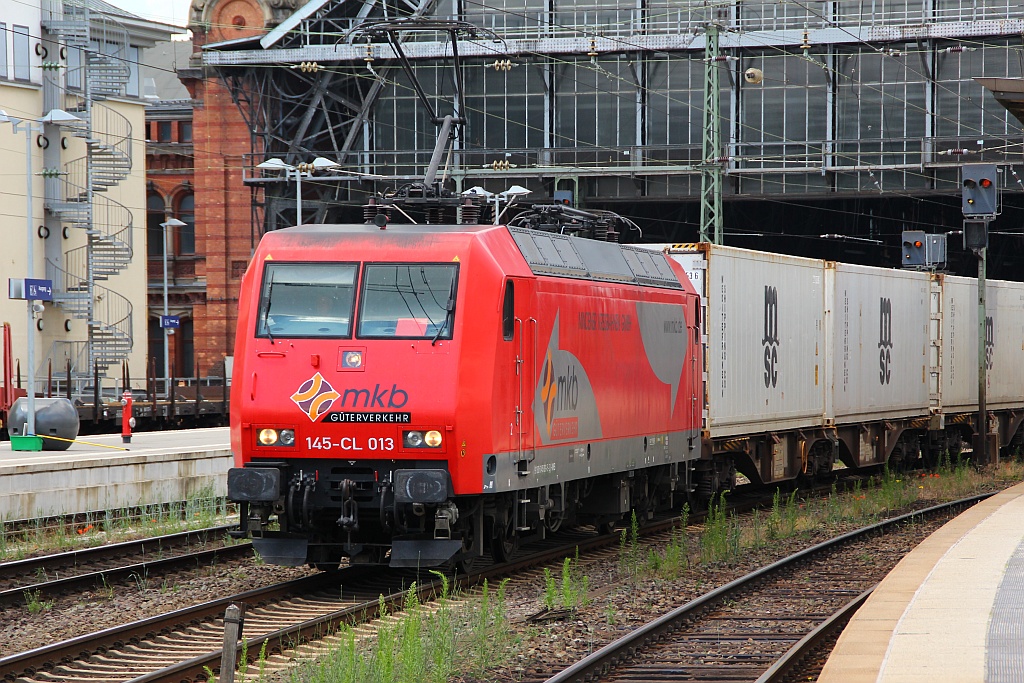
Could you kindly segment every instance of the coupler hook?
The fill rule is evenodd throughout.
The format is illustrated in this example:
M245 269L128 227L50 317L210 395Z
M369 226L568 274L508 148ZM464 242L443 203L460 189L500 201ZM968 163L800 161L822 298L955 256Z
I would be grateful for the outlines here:
M358 508L354 496L355 483L351 480L345 479L340 484L340 490L342 498L342 512L340 517L338 518L337 523L343 530L350 533L354 531L358 531L359 526L358 513Z

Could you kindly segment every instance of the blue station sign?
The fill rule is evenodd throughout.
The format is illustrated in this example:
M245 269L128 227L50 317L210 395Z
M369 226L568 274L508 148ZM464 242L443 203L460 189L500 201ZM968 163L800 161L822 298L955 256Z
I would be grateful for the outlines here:
M160 316L160 327L165 329L170 328L177 329L175 328L180 328L180 316L175 316L170 315L166 316Z
M53 289L52 280L44 279L33 279L27 278L21 279L11 278L9 281L9 298L16 299L47 301L53 301Z

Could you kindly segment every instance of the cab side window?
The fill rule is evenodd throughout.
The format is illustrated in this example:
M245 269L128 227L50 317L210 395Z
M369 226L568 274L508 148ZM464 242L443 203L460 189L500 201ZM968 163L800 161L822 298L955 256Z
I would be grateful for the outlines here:
M510 280L506 282L504 296L502 314L502 333L504 341L509 341L513 339L514 333L514 324L515 320L514 313L514 282Z

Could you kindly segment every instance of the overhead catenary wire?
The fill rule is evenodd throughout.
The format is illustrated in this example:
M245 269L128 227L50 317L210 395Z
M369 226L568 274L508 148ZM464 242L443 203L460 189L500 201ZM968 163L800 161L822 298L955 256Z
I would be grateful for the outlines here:
M690 102L686 101L682 101L682 105L683 104L687 107L688 107L692 108L693 106ZM610 75L614 78L616 76L610 72L606 69L602 69L605 74ZM609 92L609 91L598 88L596 92ZM566 64L572 64L568 60L564 60ZM779 158L784 160L785 157L779 157ZM487 115L487 112L484 112L485 115ZM613 148L605 148L608 149L615 149ZM680 101L678 100L674 100L678 102ZM741 125L745 125L747 124L743 124ZM397 88L397 83L396 86ZM597 147L596 145L595 148Z
M684 102L685 106L689 107L693 107L691 106L693 105L688 102ZM608 69L603 69L603 70L606 74L610 74L611 73L606 70ZM839 154L834 154L835 157L838 158L842 155ZM563 62L567 62L567 60L562 60ZM907 172L912 175L913 173L911 172ZM607 90L603 90L603 92L607 92ZM741 124L744 125L749 125L747 124ZM396 87L398 87L397 85L396 83ZM599 146L595 146L593 147L597 147Z

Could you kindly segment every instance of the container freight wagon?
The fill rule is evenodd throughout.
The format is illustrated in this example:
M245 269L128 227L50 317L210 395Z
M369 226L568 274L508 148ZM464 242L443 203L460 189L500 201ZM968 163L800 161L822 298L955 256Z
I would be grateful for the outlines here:
M831 375L829 384L831 396L829 416L834 422L840 446L839 455L847 466L859 467L918 457L918 440L905 433L907 429L927 429L931 410L929 387L929 353L931 346L929 332L931 279L928 273L826 262L830 282L827 307L830 320Z
M768 483L827 473L837 460L849 467L910 463L923 456L932 462L945 451L954 451L971 442L977 420L977 289L976 280L786 256L702 243L659 247L684 268L702 298L706 385L701 461L695 465L698 495L705 498L730 486L737 470L755 482ZM990 453L1016 439L1024 409L1024 283L989 282L991 352L989 363Z
M978 298L977 281L972 278L937 275L935 287L942 293L937 298L941 306L941 326L938 332L938 345L941 349L937 386L942 406L942 421L954 449L959 441L969 441L978 408ZM987 383L986 388L987 408L990 412L989 429L989 450L1020 443L1019 427L1024 414L1022 408L1024 389L1024 283L988 280L986 284L986 345Z
M752 481L764 483L792 479L804 472L831 470L836 438L829 414L828 321L826 311L828 272L824 261L704 244L671 246L666 253L683 267L702 296L706 368L706 395L702 461L697 464L698 498L706 498L731 485L737 468Z

